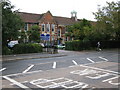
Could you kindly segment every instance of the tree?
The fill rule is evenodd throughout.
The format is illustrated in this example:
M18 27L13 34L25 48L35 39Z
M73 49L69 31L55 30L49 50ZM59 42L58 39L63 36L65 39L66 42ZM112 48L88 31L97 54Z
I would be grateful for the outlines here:
M102 38L100 36L99 39L100 37L103 41L104 39L107 40L119 40L120 38L120 17L119 19L120 15L120 9L119 5L120 5L119 1L117 2L106 2L107 4L106 6L101 8L99 6L98 12L92 13L96 16L95 17L97 20L96 30L95 30L94 34L98 32Z
M29 41L32 42L40 42L40 30L38 25L33 25L29 31L27 32L28 38L29 36Z
M11 4L8 0L4 0L0 2L0 3L2 6L2 42L3 46L6 45L7 45L7 41L14 40L14 39L18 39L18 32L19 34L18 30L23 26L23 23L19 16L17 15L15 11L13 11L11 10L15 7L11 5Z
M20 29L19 36L19 41L20 43L24 43L27 38L27 33L26 32L22 30L22 32Z
M68 26L66 27L67 31L66 36L73 37L74 37L75 40L82 40L87 37L88 37L91 31L92 27L93 26L89 23L91 22L85 19L81 20L80 22L76 23L73 25Z

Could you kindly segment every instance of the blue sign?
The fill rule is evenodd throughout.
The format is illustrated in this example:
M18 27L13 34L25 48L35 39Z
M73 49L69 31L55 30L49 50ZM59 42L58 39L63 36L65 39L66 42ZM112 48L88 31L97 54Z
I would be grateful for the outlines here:
M46 40L47 42L50 38L50 35L48 34L45 35L43 34L40 35L41 40Z

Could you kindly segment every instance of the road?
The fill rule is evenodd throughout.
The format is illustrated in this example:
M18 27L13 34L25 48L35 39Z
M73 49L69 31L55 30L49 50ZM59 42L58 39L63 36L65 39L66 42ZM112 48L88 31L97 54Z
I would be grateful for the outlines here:
M18 86L22 88L25 86L29 88L31 85L27 85L19 83L20 82L24 83L25 81L30 83L32 82L32 86L34 85L40 88L45 88L49 87L49 85L45 87L45 86L38 85L34 82L33 81L38 80L40 80L38 78L46 79L45 80L46 82L50 81L52 81L48 83L52 83L51 87L56 87L73 88L71 87L65 86L65 84L60 85L56 85L55 82L56 78L58 80L65 80L72 84L73 82L76 83L73 87L74 88L81 86L83 88L93 88L98 87L96 88L107 87L118 87L118 83L119 84L116 80L118 80L119 76L119 71L118 67L120 62L119 58L119 54L117 49L113 50L104 50L100 52L95 51L91 51L75 52L71 51L59 50L59 53L65 54L66 56L59 57L43 58L35 59L23 60L13 61L3 62L3 65L1 69L0 68L0 72L2 72L3 77L5 80L5 82L3 79L3 87L15 87L11 83L18 83L15 85ZM96 75L101 75L98 77L95 78L101 80L95 81L91 74ZM6 80L11 81L12 82L8 85L6 85ZM29 80L24 78L21 76L19 75L25 75L24 77L28 78L29 76ZM17 82L13 80L15 79L11 77L17 77ZM115 81L114 85L112 81L112 77ZM101 83L97 84L95 83L99 81ZM85 73L83 75L79 73L83 73L83 72ZM109 85L111 82L113 86ZM101 79L103 76L104 78L105 79ZM107 83L109 80L109 84ZM33 75L34 77L34 78L32 77ZM107 78L105 78L106 75ZM87 74L85 74L86 73L87 71ZM28 74L31 73L30 75ZM110 80L108 79L111 78ZM53 84L54 82L54 86Z

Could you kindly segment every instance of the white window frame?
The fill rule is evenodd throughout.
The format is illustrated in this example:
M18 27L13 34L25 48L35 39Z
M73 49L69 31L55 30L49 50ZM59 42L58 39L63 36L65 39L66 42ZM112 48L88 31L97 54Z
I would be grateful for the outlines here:
M24 30L27 31L28 31L28 23L25 23Z
M55 30L55 24L52 24L52 32L56 31Z
M42 26L41 29L43 33L45 30L45 24L40 25ZM43 31L43 29L44 29L44 30Z
M46 31L49 32L50 32L50 24L48 24L50 23L46 24Z

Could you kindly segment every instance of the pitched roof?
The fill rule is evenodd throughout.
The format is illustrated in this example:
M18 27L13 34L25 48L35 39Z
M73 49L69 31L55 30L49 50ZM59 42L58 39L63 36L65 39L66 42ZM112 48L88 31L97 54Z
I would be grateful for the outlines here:
M63 25L71 25L79 21L72 20L71 18L62 17L54 16L54 18L58 24Z
M44 15L42 14L36 14L23 12L18 12L18 14L24 22L37 23L39 22L37 21L41 19L40 18Z
M24 22L34 23L38 23L41 18L42 20L42 16L45 14L38 14L30 13L22 12L18 12L18 14ZM78 21L76 21L70 18L65 17L53 16L53 19L58 23L56 24L65 25L71 25L81 20L78 19Z

